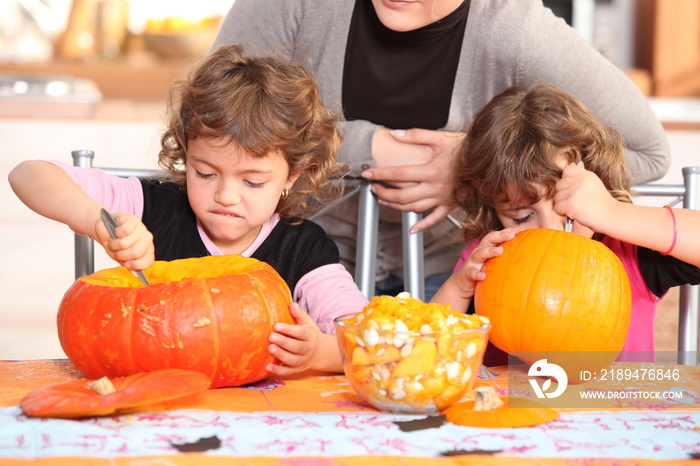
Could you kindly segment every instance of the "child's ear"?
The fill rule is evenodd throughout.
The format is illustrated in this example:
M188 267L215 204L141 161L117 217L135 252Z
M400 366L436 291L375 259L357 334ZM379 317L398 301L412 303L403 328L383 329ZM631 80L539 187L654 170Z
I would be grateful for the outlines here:
M554 157L554 162L557 167L562 170L568 165L573 162L574 158L574 154L568 149L561 149Z
M298 172L294 173L290 173L287 182L284 186L288 189L291 188L296 181L300 176L302 174L303 170L299 170Z

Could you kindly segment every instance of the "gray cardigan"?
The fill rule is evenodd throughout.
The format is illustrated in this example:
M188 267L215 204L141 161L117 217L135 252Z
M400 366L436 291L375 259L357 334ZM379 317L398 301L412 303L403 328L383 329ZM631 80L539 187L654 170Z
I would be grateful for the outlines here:
M538 0L472 0L452 97L448 122L444 130L465 131L475 115L491 98L513 85L526 87L536 82L545 81L568 91L582 102L602 121L615 127L624 136L627 146L627 156L633 184L652 181L664 175L670 166L670 150L662 127L645 98L623 72L602 56L561 19L556 17ZM343 70L348 29L354 5L353 0L235 0L221 28L213 46L241 42L249 52L268 53L286 53L313 70L319 82L325 104L332 109L340 109ZM426 250L425 265L426 275L451 271L456 261L459 235L455 228L443 222L425 231L424 241ZM402 275L401 264L400 215L383 208L380 214L378 280L390 272ZM340 159L351 164L355 175L363 164L375 165L371 155L371 136L379 126L367 121L344 122L344 141L340 153ZM351 270L354 262L355 217L356 202L351 201L339 215L329 214L327 221L319 221L339 244L342 257Z

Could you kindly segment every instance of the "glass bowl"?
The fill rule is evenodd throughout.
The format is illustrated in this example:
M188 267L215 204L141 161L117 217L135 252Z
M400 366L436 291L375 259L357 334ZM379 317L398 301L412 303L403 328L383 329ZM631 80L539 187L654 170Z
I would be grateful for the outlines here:
M420 330L410 330L400 318L379 323L358 314L349 314L335 318L334 323L343 361L345 375L356 393L366 402L381 411L398 414L437 414L462 398L473 385L483 360L490 324L487 319L477 316L460 315L476 328L452 328L445 326L436 330L423 324Z

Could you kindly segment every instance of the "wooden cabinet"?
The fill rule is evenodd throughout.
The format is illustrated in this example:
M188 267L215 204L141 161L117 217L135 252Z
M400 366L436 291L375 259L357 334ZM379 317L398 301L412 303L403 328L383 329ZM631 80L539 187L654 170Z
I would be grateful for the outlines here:
M700 96L700 0L636 0L635 49L636 66L649 71L651 78L651 94L657 96Z
M166 97L168 88L173 80L184 77L189 69L191 62L184 60L162 61L148 61L144 63L135 63L124 60L97 60L91 61L69 60L58 60L47 63L34 63L16 64L0 63L0 73L7 73L32 76L37 75L64 75L85 78L93 80L106 99L162 100Z

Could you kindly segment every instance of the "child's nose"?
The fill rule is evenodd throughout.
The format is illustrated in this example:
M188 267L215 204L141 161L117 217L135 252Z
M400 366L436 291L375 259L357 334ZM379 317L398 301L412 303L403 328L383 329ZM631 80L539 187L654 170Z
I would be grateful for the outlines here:
M224 205L233 205L238 204L241 200L241 196L238 189L237 189L229 183L221 183L218 188L216 192L215 199L219 204Z
M544 218L540 223L540 228L546 228L558 230L564 230L565 227L566 217L556 214L556 212L552 212L552 213Z

